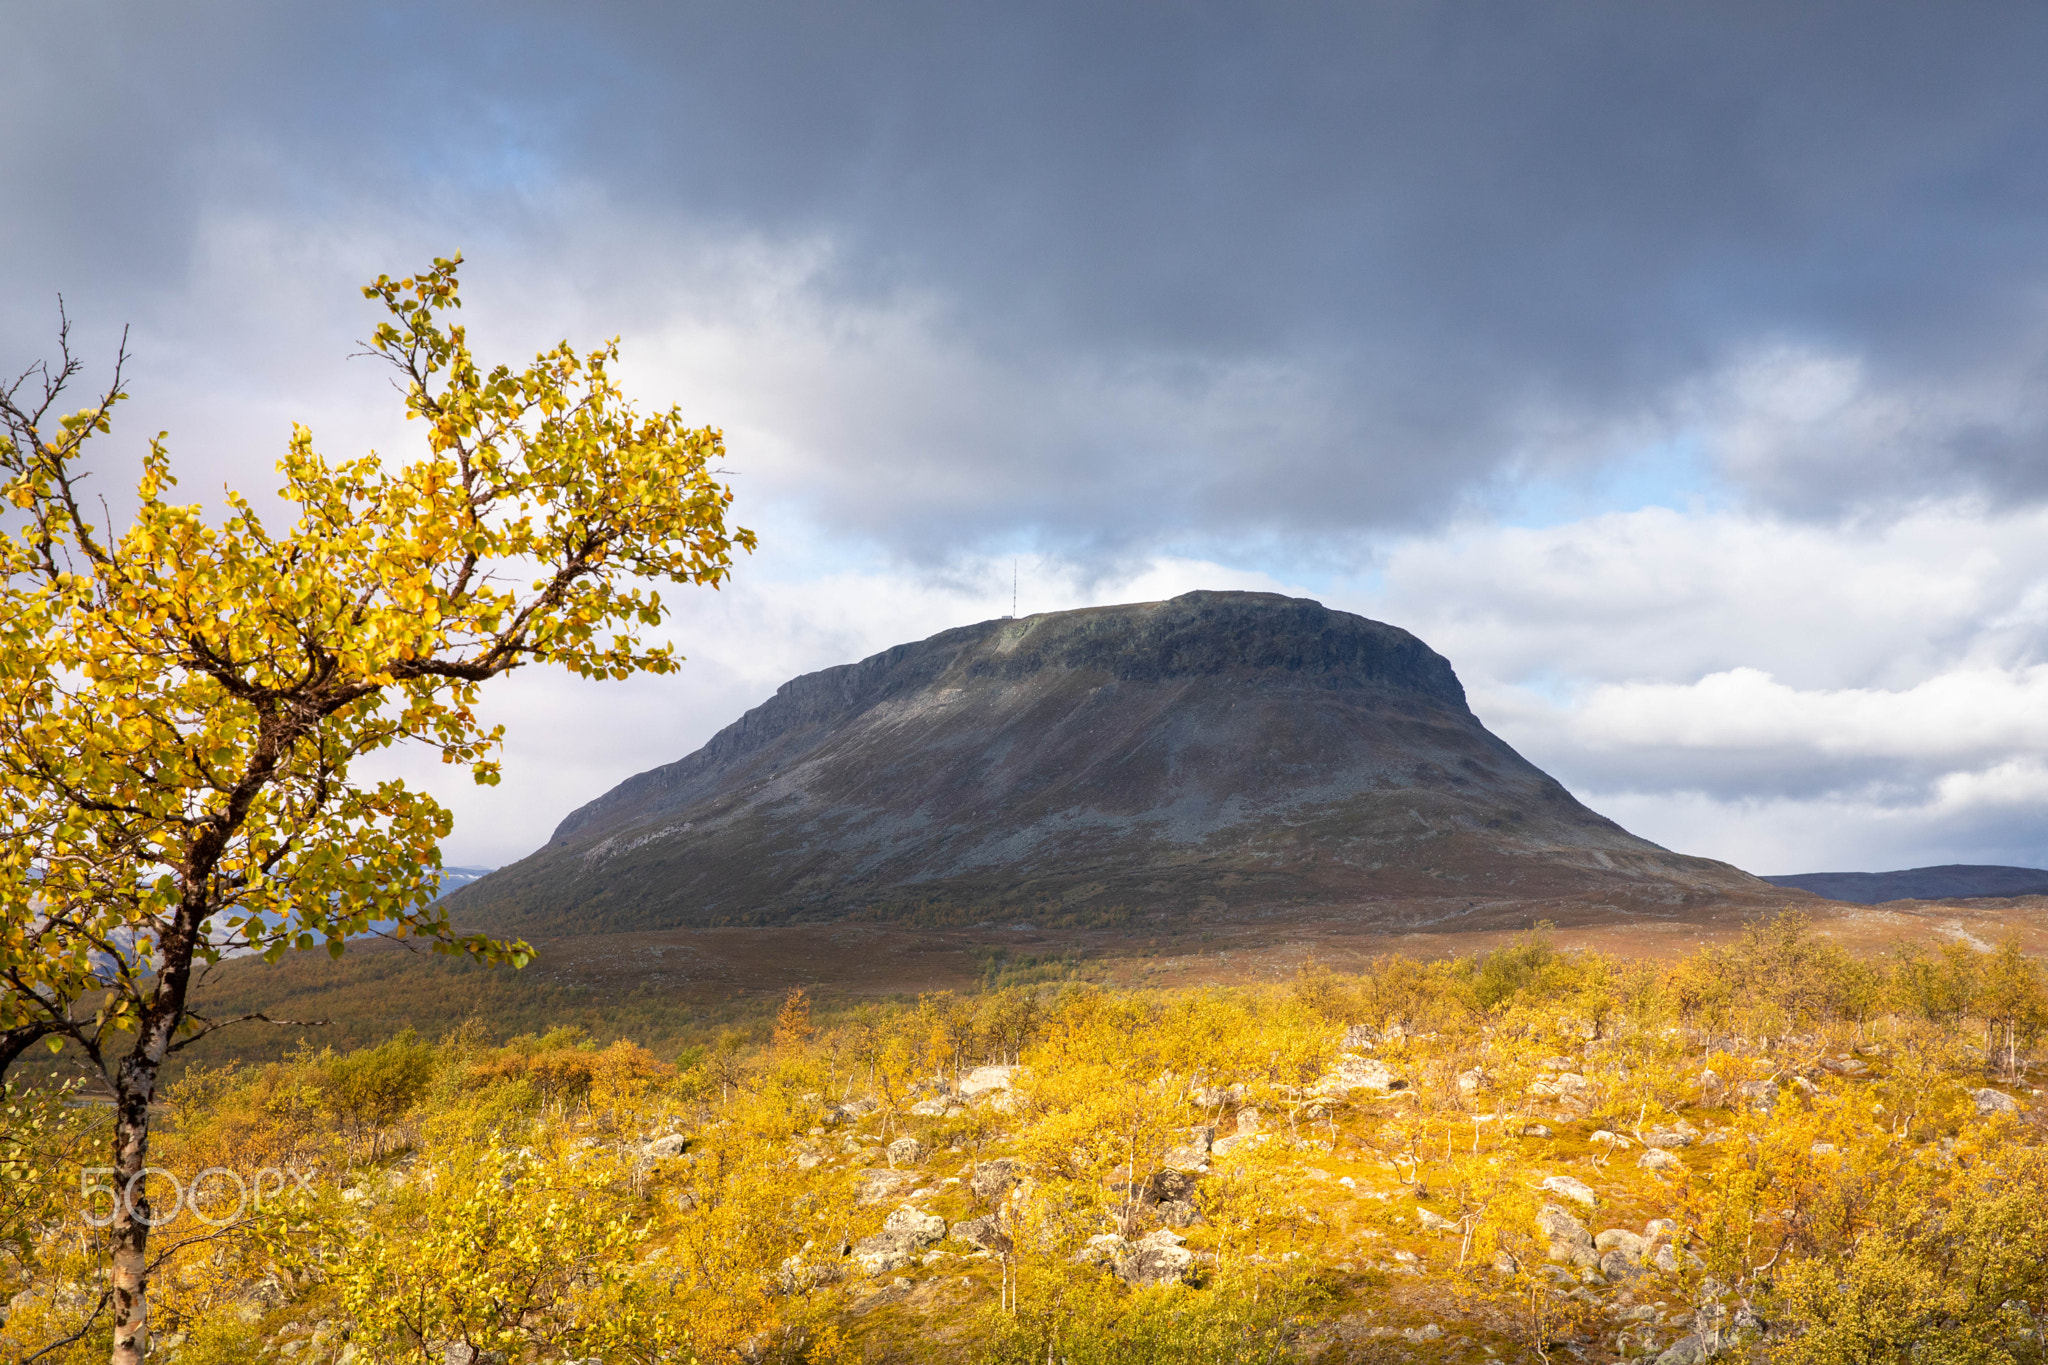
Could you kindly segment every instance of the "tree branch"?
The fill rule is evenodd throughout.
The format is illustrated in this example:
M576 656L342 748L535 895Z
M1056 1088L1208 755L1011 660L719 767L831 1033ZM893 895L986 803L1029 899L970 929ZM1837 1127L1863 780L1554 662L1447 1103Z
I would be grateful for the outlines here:
M331 1020L300 1021L287 1019L273 1019L259 1011L219 1021L207 1021L205 1027L194 1033L169 1045L166 1052L175 1052L193 1044L220 1029L244 1022L262 1022L276 1026L320 1027L332 1024ZM200 1017L187 1012L187 1019Z
M81 1340L93 1327L111 1299L112 1290L103 1290L98 1301L81 1326L72 1334L53 1343L24 1358L21 1365L30 1365L48 1355Z
M11 1065L23 1052L55 1031L51 1026L45 1023L35 1022L0 1031L0 1078L4 1078Z

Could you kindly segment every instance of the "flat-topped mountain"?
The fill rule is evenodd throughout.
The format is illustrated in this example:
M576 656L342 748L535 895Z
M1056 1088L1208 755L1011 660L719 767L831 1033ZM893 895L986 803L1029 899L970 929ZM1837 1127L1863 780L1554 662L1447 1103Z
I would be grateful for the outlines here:
M498 931L553 934L725 923L770 923L912 907L1024 917L1035 908L1211 914L1305 905L1366 908L1390 898L1538 899L1591 893L1667 905L1772 889L1728 865L1665 851L1588 809L1479 723L1450 664L1409 632L1305 600L1260 593L1193 592L1171 600L985 621L792 680L689 757L640 774L567 816L546 847L454 894L454 917Z

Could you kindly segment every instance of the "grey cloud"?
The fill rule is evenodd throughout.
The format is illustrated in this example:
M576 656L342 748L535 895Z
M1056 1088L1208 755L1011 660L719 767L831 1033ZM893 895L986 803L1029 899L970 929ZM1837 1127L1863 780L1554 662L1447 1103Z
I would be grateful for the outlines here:
M569 261L586 289L630 301L639 280L704 235L830 241L832 261L807 287L855 311L910 294L938 300L932 339L1013 380L967 392L990 408L982 425L920 422L914 393L846 433L842 413L817 413L813 473L786 486L825 524L918 554L1021 535L1080 550L1377 531L1430 521L1493 476L1604 456L1630 441L1700 420L1699 389L1770 344L1853 358L1870 390L1936 408L1849 480L1839 451L1768 437L1725 469L1759 500L1813 516L1962 490L2031 500L2048 486L2040 405L2022 401L2048 357L2040 298L2048 279L2048 11L2015 3L1933 8L1898 4L1532 7L1506 2L1449 6L1057 5L328 6L83 4L17 10L0 71L8 184L0 339L16 355L43 340L48 293L65 286L100 319L179 303L205 223L224 212L271 213L290 230L359 220L438 249L458 238L541 273ZM1044 420L1044 410L1093 384L1128 398L1116 421ZM868 475L897 461L947 475L945 495L878 496ZM1228 401L1245 374L1277 376L1282 402L1250 423ZM1980 390L1982 403L1940 406L1928 395ZM574 245L595 235L615 248L602 260Z

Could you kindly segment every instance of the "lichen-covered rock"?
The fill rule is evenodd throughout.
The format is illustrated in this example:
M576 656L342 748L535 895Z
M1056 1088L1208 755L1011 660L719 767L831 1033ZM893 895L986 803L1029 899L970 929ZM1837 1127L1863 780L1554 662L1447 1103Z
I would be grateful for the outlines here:
M1637 1164L1641 1168L1657 1172L1683 1169L1683 1163L1668 1151L1656 1148L1649 1148L1639 1158Z
M1614 1249L1600 1255L1598 1259L1598 1269L1607 1280L1619 1282L1641 1273L1642 1267L1638 1259L1622 1249Z
M1155 1172L1143 1182L1139 1192L1141 1202L1148 1206L1191 1200L1197 1188L1199 1180L1190 1173L1170 1169Z
M1598 1258L1591 1234L1583 1223L1562 1207L1555 1204L1546 1204L1539 1211L1535 1219L1536 1230L1547 1240L1549 1258L1584 1268L1597 1268Z
M1978 1114L1985 1116L2002 1113L2015 1114L2021 1110L2017 1100L2001 1091L1986 1087L1971 1092Z
M1363 1090L1385 1093L1406 1089L1408 1081L1397 1075L1383 1062L1377 1059L1348 1056L1339 1059L1318 1082L1315 1088L1318 1092L1335 1093Z
M1536 1216L1535 1223L1537 1229L1547 1240L1582 1243L1590 1249L1594 1244L1591 1233L1582 1222L1562 1206L1553 1203L1543 1205Z
M844 1275L839 1265L809 1261L800 1253L784 1258L773 1280L775 1288L783 1294L800 1294L839 1281Z
M1699 1365L1708 1359L1711 1353L1707 1338L1698 1334L1691 1334L1681 1338L1655 1358L1653 1365Z
M997 1200L1021 1178L1023 1170L1022 1163L1010 1158L1000 1158L978 1163L968 1181L970 1191L978 1199L988 1203Z
M1093 1236L1088 1239L1074 1258L1076 1263L1115 1265L1131 1247L1131 1243L1121 1235L1112 1233Z
M1574 1099L1586 1097L1598 1092L1598 1084L1582 1074L1574 1072L1564 1072L1546 1077L1540 1077L1530 1083L1528 1090L1529 1095L1541 1097Z
M923 1143L914 1137L904 1136L888 1144L885 1150L892 1164L898 1166L912 1166L921 1162L927 1153Z
M442 1353L442 1365L507 1365L508 1358L505 1353L493 1350L480 1350L465 1343L451 1342L444 1345Z
M899 1239L883 1234L877 1234L855 1242L852 1256L863 1273L871 1276L886 1274L905 1267L911 1263L913 1255Z
M975 1068L959 1081L958 1094L965 1099L972 1099L1011 1089L1019 1067L1004 1065L989 1065Z
M1195 1266L1194 1256L1181 1244L1185 1241L1170 1229L1160 1229L1140 1239L1129 1247L1116 1261L1116 1276L1133 1287L1140 1288L1185 1281Z
M1211 1146L1211 1155L1217 1157L1227 1156L1232 1150L1266 1141L1268 1136L1253 1129L1249 1130L1242 1129L1229 1136L1217 1139Z
M1587 1185L1573 1177L1558 1175L1553 1175L1544 1179L1537 1187L1543 1191L1559 1195L1588 1208L1596 1207L1599 1201L1595 1192Z
M1206 1168L1215 1138L1214 1127L1203 1125L1189 1129L1189 1142L1166 1151L1161 1160L1162 1165L1170 1169L1189 1172Z
M641 1156L648 1159L669 1159L683 1155L687 1150L690 1139L681 1134L670 1134L655 1139L645 1144L641 1149Z
M860 1172L857 1178L858 1188L858 1202L865 1204L881 1203L910 1189L915 1183L915 1177L910 1173L887 1169L876 1168Z
M973 1219L964 1220L951 1226L948 1234L953 1238L981 1250L1001 1255L1007 1253L1011 1247L1011 1239L1004 1233L996 1217L984 1215Z
M1737 1099L1749 1108L1763 1112L1773 1111L1777 1103L1778 1093L1776 1084L1768 1080L1741 1082L1734 1088Z
M852 1256L868 1275L885 1274L909 1264L918 1252L944 1238L947 1228L944 1219L906 1204L890 1214L880 1232L855 1243Z
M1598 1233L1595 1238L1595 1248L1604 1254L1618 1249L1639 1262L1648 1250L1650 1244L1646 1238L1631 1231L1619 1228L1609 1228Z
M945 1237L947 1225L943 1218L911 1205L904 1205L891 1213L884 1223L883 1231L909 1237L919 1249Z
M823 1123L828 1126L854 1123L866 1115L879 1110L879 1102L871 1098L859 1098L826 1107L823 1112Z

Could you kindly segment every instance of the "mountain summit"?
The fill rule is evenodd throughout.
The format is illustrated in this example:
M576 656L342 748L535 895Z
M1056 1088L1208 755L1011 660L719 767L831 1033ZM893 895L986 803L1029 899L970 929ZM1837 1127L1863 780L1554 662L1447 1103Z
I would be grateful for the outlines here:
M1217 913L1307 905L1365 910L1388 899L1532 900L1589 893L1668 905L1771 888L1726 864L1670 853L1591 811L1478 722L1449 663L1409 632L1307 600L1260 593L1201 591L1162 601L985 621L795 679L688 757L636 776L565 818L546 847L456 893L453 914L499 931L560 933L784 921L919 907L1022 917L1039 908Z

